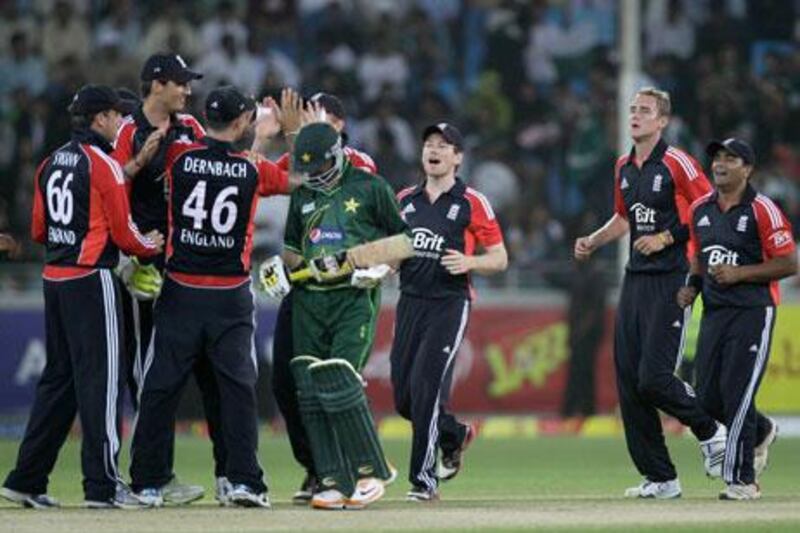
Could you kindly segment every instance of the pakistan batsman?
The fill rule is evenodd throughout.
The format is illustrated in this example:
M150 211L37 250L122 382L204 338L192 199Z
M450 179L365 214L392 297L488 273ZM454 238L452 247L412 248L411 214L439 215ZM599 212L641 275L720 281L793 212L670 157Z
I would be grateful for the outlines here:
M379 284L391 269L388 265L357 269L351 274L342 274L351 268L343 262L341 252L360 244L407 232L392 190L384 179L356 168L345 158L339 133L327 123L312 123L300 129L292 154L293 170L303 176L303 185L292 194L286 228L283 261L274 257L261 267L262 288L272 296L284 296L290 287L283 263L291 270L310 266L315 277L294 288L292 328L294 339L294 356L290 365L296 382L300 414L309 438L313 459L320 485L311 500L312 507L324 509L359 509L379 499L384 493L384 484L396 475L385 459L364 392L364 383L359 373L366 363L373 341L380 297Z

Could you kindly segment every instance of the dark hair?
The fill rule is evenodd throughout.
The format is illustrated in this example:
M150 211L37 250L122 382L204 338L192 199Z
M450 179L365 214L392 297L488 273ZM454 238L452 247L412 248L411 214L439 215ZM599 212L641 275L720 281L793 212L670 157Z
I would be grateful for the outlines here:
M234 120L226 121L213 120L206 117L206 120L208 128L213 130L220 131L225 129L233 123L233 122L239 118L237 116Z
M82 114L78 115L72 115L70 120L71 128L74 129L88 129L94 121L96 114Z
M148 97L151 92L152 88L152 84L156 82L160 83L165 86L169 80L163 79L153 79L155 80L143 81L140 84L140 93L143 99L144 98Z

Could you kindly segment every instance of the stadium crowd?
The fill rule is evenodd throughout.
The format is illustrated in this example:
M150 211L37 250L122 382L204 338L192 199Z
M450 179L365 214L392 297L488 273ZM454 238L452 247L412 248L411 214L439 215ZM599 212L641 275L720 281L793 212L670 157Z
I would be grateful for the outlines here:
M608 216L617 136L618 2L613 0L291 0L120 1L4 0L0 20L0 230L23 240L22 259L36 261L42 250L27 243L33 188L29 182L39 161L68 136L69 120L65 110L76 89L88 81L137 90L142 59L157 51L178 51L206 77L195 85L192 107L197 116L205 95L214 87L230 82L255 95L277 95L281 87L294 86L307 95L321 90L341 96L347 110L349 142L373 155L381 173L397 191L421 177L417 157L422 126L439 117L458 125L467 136L463 175L490 198L503 225L518 282L534 283L570 255L570 238L589 219L600 220ZM704 160L701 147L710 139L736 135L750 141L759 155L757 184L781 205L797 228L800 224L800 5L794 0L644 0L642 12L643 85L654 85L672 93L674 115L666 139ZM266 205L258 246L264 255L275 252L282 238L282 227L270 226L265 211L281 208L280 201ZM275 155L286 148L276 144Z

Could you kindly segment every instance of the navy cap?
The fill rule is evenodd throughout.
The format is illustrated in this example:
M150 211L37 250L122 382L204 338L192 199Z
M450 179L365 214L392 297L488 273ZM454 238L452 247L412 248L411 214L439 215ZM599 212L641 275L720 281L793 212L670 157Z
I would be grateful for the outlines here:
M128 113L129 108L120 98L115 90L110 87L102 85L85 85L78 90L68 108L68 111L73 115L92 115L112 109L124 114Z
M721 150L727 151L743 160L746 165L755 165L755 153L751 146L746 142L740 139L734 138L729 138L722 141L717 140L710 142L706 149L706 153L712 158Z
M172 81L183 84L203 77L203 75L189 69L187 64L181 56L177 54L154 54L148 58L143 67L140 76L141 81L165 80Z
M310 102L318 103L328 113L340 119L345 120L345 112L343 104L339 98L331 94L323 92L318 92L309 98Z
M124 114L130 114L142 103L138 95L126 87L118 87L116 90L117 95L120 99L120 107L125 109L121 112Z
M246 111L254 110L256 107L256 103L254 99L246 96L233 86L228 85L216 88L210 92L206 100L205 110L206 116L209 120L221 123L225 123L233 121Z
M456 151L460 152L463 151L464 143L462 135L458 129L450 124L442 122L428 126L424 129L422 138L423 142L426 141L429 136L435 133L441 134L447 142L455 147Z

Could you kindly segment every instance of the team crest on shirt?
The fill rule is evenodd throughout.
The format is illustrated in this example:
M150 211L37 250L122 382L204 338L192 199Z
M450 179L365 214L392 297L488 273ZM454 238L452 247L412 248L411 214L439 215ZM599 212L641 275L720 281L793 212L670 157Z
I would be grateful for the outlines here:
M736 230L739 232L746 232L747 227L748 217L747 215L743 215L741 216L740 216L737 223Z
M400 215L403 220L406 221L406 216L415 212L416 210L413 203L409 203L401 210Z
M653 186L652 188L653 192L660 192L662 188L663 177L661 174L657 174L654 178L653 182Z
M455 221L458 215L460 209L460 205L458 204L452 204L450 208L446 217L447 219Z

